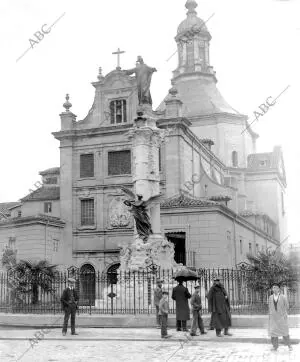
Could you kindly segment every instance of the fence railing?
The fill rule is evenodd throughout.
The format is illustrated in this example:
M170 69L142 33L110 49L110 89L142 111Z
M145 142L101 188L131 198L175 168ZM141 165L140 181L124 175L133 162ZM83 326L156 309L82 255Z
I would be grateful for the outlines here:
M169 298L170 314L175 313L175 304L171 297L173 288L177 285L173 272L159 271L153 271L108 273L104 274L99 272L95 273L91 272L81 273L77 271L72 275L76 280L76 288L80 296L79 305L79 313L98 314L155 314L155 306L153 302L154 290L156 286L156 280L159 278L163 280L163 288L169 291ZM57 273L54 278L40 277L34 280L27 275L22 276L13 274L0 273L0 312L25 313L61 313L60 295L67 286L68 273ZM248 281L252 276L250 272L246 270L220 269L197 269L199 278L197 282L200 286L200 294L204 313L208 312L207 300L206 296L216 276L220 278L229 296L232 314L266 314L268 310L268 298L271 291L255 292L248 285ZM286 290L290 308L290 314L300 313L300 297L299 290ZM189 281L185 283L190 292L194 291L195 282Z

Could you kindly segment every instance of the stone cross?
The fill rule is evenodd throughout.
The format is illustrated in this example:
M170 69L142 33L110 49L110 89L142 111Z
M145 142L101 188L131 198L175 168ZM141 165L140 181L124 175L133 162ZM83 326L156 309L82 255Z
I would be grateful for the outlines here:
M115 69L119 69L117 70L121 69L120 64L120 54L126 53L124 52L126 51L121 51L119 47L117 51L112 53L112 54L117 55L117 68Z

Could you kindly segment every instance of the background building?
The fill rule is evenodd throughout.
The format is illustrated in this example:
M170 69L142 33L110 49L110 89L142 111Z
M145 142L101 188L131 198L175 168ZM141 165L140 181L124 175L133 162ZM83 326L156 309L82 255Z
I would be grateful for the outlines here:
M186 6L188 10L186 19L179 25L175 39L178 47L178 67L173 73L171 89L156 111L159 118L157 126L167 130L167 138L160 151L161 192L166 196L161 205L162 231L175 245L175 260L196 267L233 267L245 259L248 252L253 253L268 247L275 247L286 235L286 216L284 206L286 183L282 150L277 145L271 153L256 154L256 140L258 135L251 130L246 116L241 114L227 103L217 89L217 78L210 61L209 49L211 37L206 25L196 14L196 1L188 0ZM105 273L118 267L120 248L130 242L133 234L133 220L123 202L124 196L120 189L121 185L130 188L132 184L131 145L126 137L136 115L138 97L136 79L127 75L118 67L105 76L100 71L96 82L92 83L95 89L95 98L91 109L83 120L76 121L68 95L61 115L61 129L53 134L60 143L60 166L40 172L43 185L18 202L2 205L0 228L0 247L8 245L16 249L18 259L47 259L64 269L72 265L91 272L99 271Z

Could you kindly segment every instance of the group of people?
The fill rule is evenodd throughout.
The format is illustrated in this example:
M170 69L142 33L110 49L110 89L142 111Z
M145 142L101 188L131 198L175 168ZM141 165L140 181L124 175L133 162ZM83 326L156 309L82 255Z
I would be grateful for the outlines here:
M177 331L188 331L187 326L187 322L190 318L189 298L193 315L190 336L196 336L198 327L201 334L206 334L201 314L202 312L202 304L200 294L200 286L196 285L192 296L188 289L183 285L183 281L178 281L178 285L173 288L171 297L175 301L176 307L176 327ZM289 336L288 317L288 302L286 297L280 291L280 286L274 282L272 289L272 294L269 298L269 332L274 351L277 351L279 343L278 338L282 336L290 351L292 349ZM231 325L231 317L229 296L219 279L215 279L212 286L205 297L208 299L208 312L211 313L210 329L215 329L217 337L222 337L221 331L224 329L224 336L231 336L228 329ZM62 307L64 311L64 319L62 333L65 336L67 332L68 320L71 315L71 334L76 336L75 325L75 321L76 311L78 307L79 297L75 287L75 279L68 277L68 286L63 292L61 298ZM163 281L158 278L156 287L154 291L154 302L156 309L156 314L157 328L161 329L161 338L170 338L167 331L168 327L168 320L169 304L168 291L162 288Z
M190 336L196 336L198 327L201 334L206 334L201 314L202 310L202 304L200 294L200 286L196 285L192 296L188 289L183 285L183 281L178 281L178 285L173 288L171 297L175 301L176 309L176 327L177 331L187 331L187 321L190 320L189 298L190 300L192 315L192 322ZM221 331L224 329L224 336L233 336L229 332L229 327L231 327L231 316L229 296L224 287L219 279L214 279L213 284L206 295L208 302L208 312L211 313L211 317L209 329L213 330L215 329L217 337L222 337ZM269 333L271 337L271 342L273 346L272 350L277 351L279 342L278 339L281 335L290 351L292 349L289 336L288 319L288 304L287 299L284 295L280 293L280 288L278 284L273 284L272 289L272 294L269 298ZM161 329L161 338L170 338L167 331L169 305L168 298L169 291L162 289L163 280L157 280L157 286L154 291L154 303L156 307L156 314L157 328Z
M190 316L189 299L191 299L192 323L190 334L192 336L196 336L197 330L199 328L201 335L206 334L201 314L202 308L202 304L200 294L200 286L196 284L193 295L191 295L188 289L183 285L183 281L179 280L177 286L172 289L172 298L176 304L176 327L177 331L188 331L187 326L187 321L190 320ZM229 329L231 325L231 319L229 299L226 291L222 285L219 279L215 279L213 285L210 289L207 295L208 301L208 309L211 314L210 329L215 329L217 337L221 337L221 330L224 329L224 335L230 336ZM168 308L169 308L168 299L168 291L162 289L162 280L157 280L157 286L154 291L154 303L156 307L156 312L157 328L161 328L161 338L170 338L167 332Z

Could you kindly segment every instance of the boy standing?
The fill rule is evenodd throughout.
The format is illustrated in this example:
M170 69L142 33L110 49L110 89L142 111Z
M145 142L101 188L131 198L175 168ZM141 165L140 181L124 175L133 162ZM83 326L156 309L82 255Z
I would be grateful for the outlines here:
M159 314L159 303L162 297L162 281L163 280L159 279L157 281L157 286L154 290L154 304L156 308L156 318L157 328L161 329L161 318Z
M202 307L201 298L199 294L200 290L200 286L196 284L194 294L192 295L191 302L193 318L192 322L192 326L190 335L192 336L196 336L196 334L198 326L202 334L207 334L204 330L203 319L202 321L201 313Z
M161 324L161 338L170 338L170 335L167 334L167 330L168 314L169 307L168 298L168 291L164 290L162 292L162 298L160 299L159 306L159 313Z

